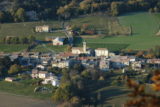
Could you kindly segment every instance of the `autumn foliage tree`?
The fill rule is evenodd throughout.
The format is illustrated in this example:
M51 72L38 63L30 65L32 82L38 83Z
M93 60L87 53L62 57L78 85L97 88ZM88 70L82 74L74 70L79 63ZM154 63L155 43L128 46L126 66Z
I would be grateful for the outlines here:
M143 84L139 84L132 80L128 79L128 83L127 81L129 88L133 89L132 93L128 95L131 97L131 100L128 101L125 106L128 107L159 107L160 105L160 96L157 94L153 94L146 92L146 86ZM153 84L151 86L154 92L155 91L157 92L160 91L160 70L156 70L151 79L153 82Z

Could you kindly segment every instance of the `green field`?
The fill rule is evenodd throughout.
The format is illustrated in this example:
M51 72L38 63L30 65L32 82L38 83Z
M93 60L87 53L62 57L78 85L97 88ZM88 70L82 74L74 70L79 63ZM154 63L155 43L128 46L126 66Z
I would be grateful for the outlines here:
M49 25L49 26L54 28L55 29L60 29L60 23L57 21L47 21L45 22L28 22L18 23L14 23L0 24L0 35L1 37L10 36L26 36L33 35L37 37L35 38L42 40L46 37L51 36L64 36L64 34L62 33L38 33L34 32L35 27L39 25Z
M118 51L122 49L123 49L144 50L152 48L156 46L156 45L160 45L160 37L159 37L155 35L158 31L160 27L160 14L153 14L142 12L140 13L133 13L121 16L117 18L113 18L113 19L107 16L89 16L78 18L76 18L66 22L66 24L73 24L78 26L82 26L83 24L87 24L91 26L92 27L96 28L97 32L102 35L101 37L97 38L84 39L88 43L88 47L94 48L98 48L102 47L103 48L107 48L112 51ZM52 36L64 36L64 33L60 32L56 33L35 33L34 31L34 27L38 25L49 25L54 28L56 29L60 29L61 27L61 23L57 21L48 21L44 22L33 22L15 23L1 24L0 27L0 37L9 36L22 36L35 35L38 40L44 40L45 37ZM0 45L0 51L9 52L16 51L20 51L26 48L26 46L22 45L11 45L13 46L7 45ZM108 36L108 32L119 32L125 28L123 27L128 28L126 27L131 27L132 29L132 36L126 36L122 35L118 36ZM53 50L59 52L59 51L63 51L66 46L59 47L51 46L48 45L46 46ZM40 45L41 46L38 46L34 49L31 51L47 51L49 50L44 48ZM76 46L82 43L83 39L75 41L77 42ZM112 22L115 25L110 25L108 24ZM108 31L108 29L111 29L111 31Z
M0 52L3 52L1 51L6 52L17 52L22 51L26 49L27 49L28 45L24 45L18 44L14 45L0 44Z
M62 46L54 46L51 44L47 44L46 46L45 44L45 48L43 45L39 45L35 47L35 48L30 51L34 52L38 52L36 51L41 52L52 52L52 49L55 53L60 52L66 51L65 50L67 46L68 45Z
M32 85L32 80L26 80L19 82L15 82L11 83L3 81L0 81L0 91L5 92L6 92L19 95L29 96L40 99L49 99L51 97L51 93L41 93L37 92L39 93L34 93L34 90L36 86Z
M119 17L118 18L121 24L128 26L132 26L133 31L133 35L131 36L125 36L109 37L93 39L86 39L87 42L90 43L110 44L117 44L117 47L119 43L120 44L128 44L128 49L141 50L149 49L152 48L157 45L160 45L160 37L158 37L155 35L158 31L160 23L160 19L159 14L140 13L139 13L134 13L130 14ZM110 47L108 46L107 48L112 48L112 46ZM116 48L118 49L118 47Z

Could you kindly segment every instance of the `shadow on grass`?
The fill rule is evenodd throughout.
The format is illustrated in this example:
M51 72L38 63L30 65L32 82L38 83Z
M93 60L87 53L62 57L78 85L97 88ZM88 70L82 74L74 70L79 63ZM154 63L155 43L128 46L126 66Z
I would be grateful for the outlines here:
M114 97L118 96L123 95L129 92L130 91L121 90L123 89L118 89L118 86L117 89L115 88L105 90L100 92L102 96L101 99L102 100L98 103L103 104L108 100L111 99Z

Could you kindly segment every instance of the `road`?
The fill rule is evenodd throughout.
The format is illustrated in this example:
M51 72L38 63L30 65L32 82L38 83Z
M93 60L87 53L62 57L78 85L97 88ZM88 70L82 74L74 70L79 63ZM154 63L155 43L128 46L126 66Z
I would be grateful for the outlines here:
M0 92L0 107L56 107L50 102L52 101L47 101L43 100L35 99L28 97L16 95L2 92Z

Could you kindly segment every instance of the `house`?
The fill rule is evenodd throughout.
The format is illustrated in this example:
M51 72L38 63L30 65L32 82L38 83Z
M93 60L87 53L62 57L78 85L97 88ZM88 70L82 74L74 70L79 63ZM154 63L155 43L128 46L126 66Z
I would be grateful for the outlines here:
M48 76L49 78L49 73L46 71L39 71L38 76L38 78L43 79L47 78Z
M102 71L108 71L110 68L110 61L109 60L101 59L99 63L99 69Z
M104 48L99 48L95 50L95 54L98 58L99 57L103 56L108 58L109 54L109 53L108 49Z
M39 71L37 69L33 69L31 75L32 78L38 78L39 74L38 76Z
M16 79L12 77L7 77L6 76L5 81L10 82L16 81Z
M30 52L30 57L33 58L37 58L38 60L40 53L38 52Z
M45 78L43 82L42 80L42 84L52 84L52 86L57 86L57 88L60 84L60 82L58 78L59 77L54 76L50 76L50 77Z
M60 61L54 62L52 63L52 67L65 68L70 68L71 64L71 61L70 60L66 60L64 61Z
M92 52L91 49L87 48L86 43L87 42L83 42L83 47L73 47L72 50L72 54L86 54L91 55Z
M137 70L141 69L142 67L142 62L140 61L134 61L136 62L132 62L131 65L132 69Z
M52 54L50 53L43 53L40 55L40 59L43 60L51 60L52 58Z
M149 59L148 58L147 63L151 66L149 67L160 68L160 59L153 58L155 59Z
M56 55L56 59L61 59L65 60L76 57L76 55L74 55L70 52L64 52L60 53Z
M122 56L116 55L118 56L114 56L110 58L110 61L113 68L123 68L130 65L130 58L127 56Z
M65 38L62 38L58 37L54 39L53 38L52 42L54 46L63 45L64 45L64 42Z
M36 66L36 68L42 70L46 70L47 69L46 66L40 64Z
M41 62L43 66L51 65L50 64L51 61L49 60L42 60Z
M49 32L50 30L49 26L48 25L45 25L41 26L36 26L35 28L35 32Z

